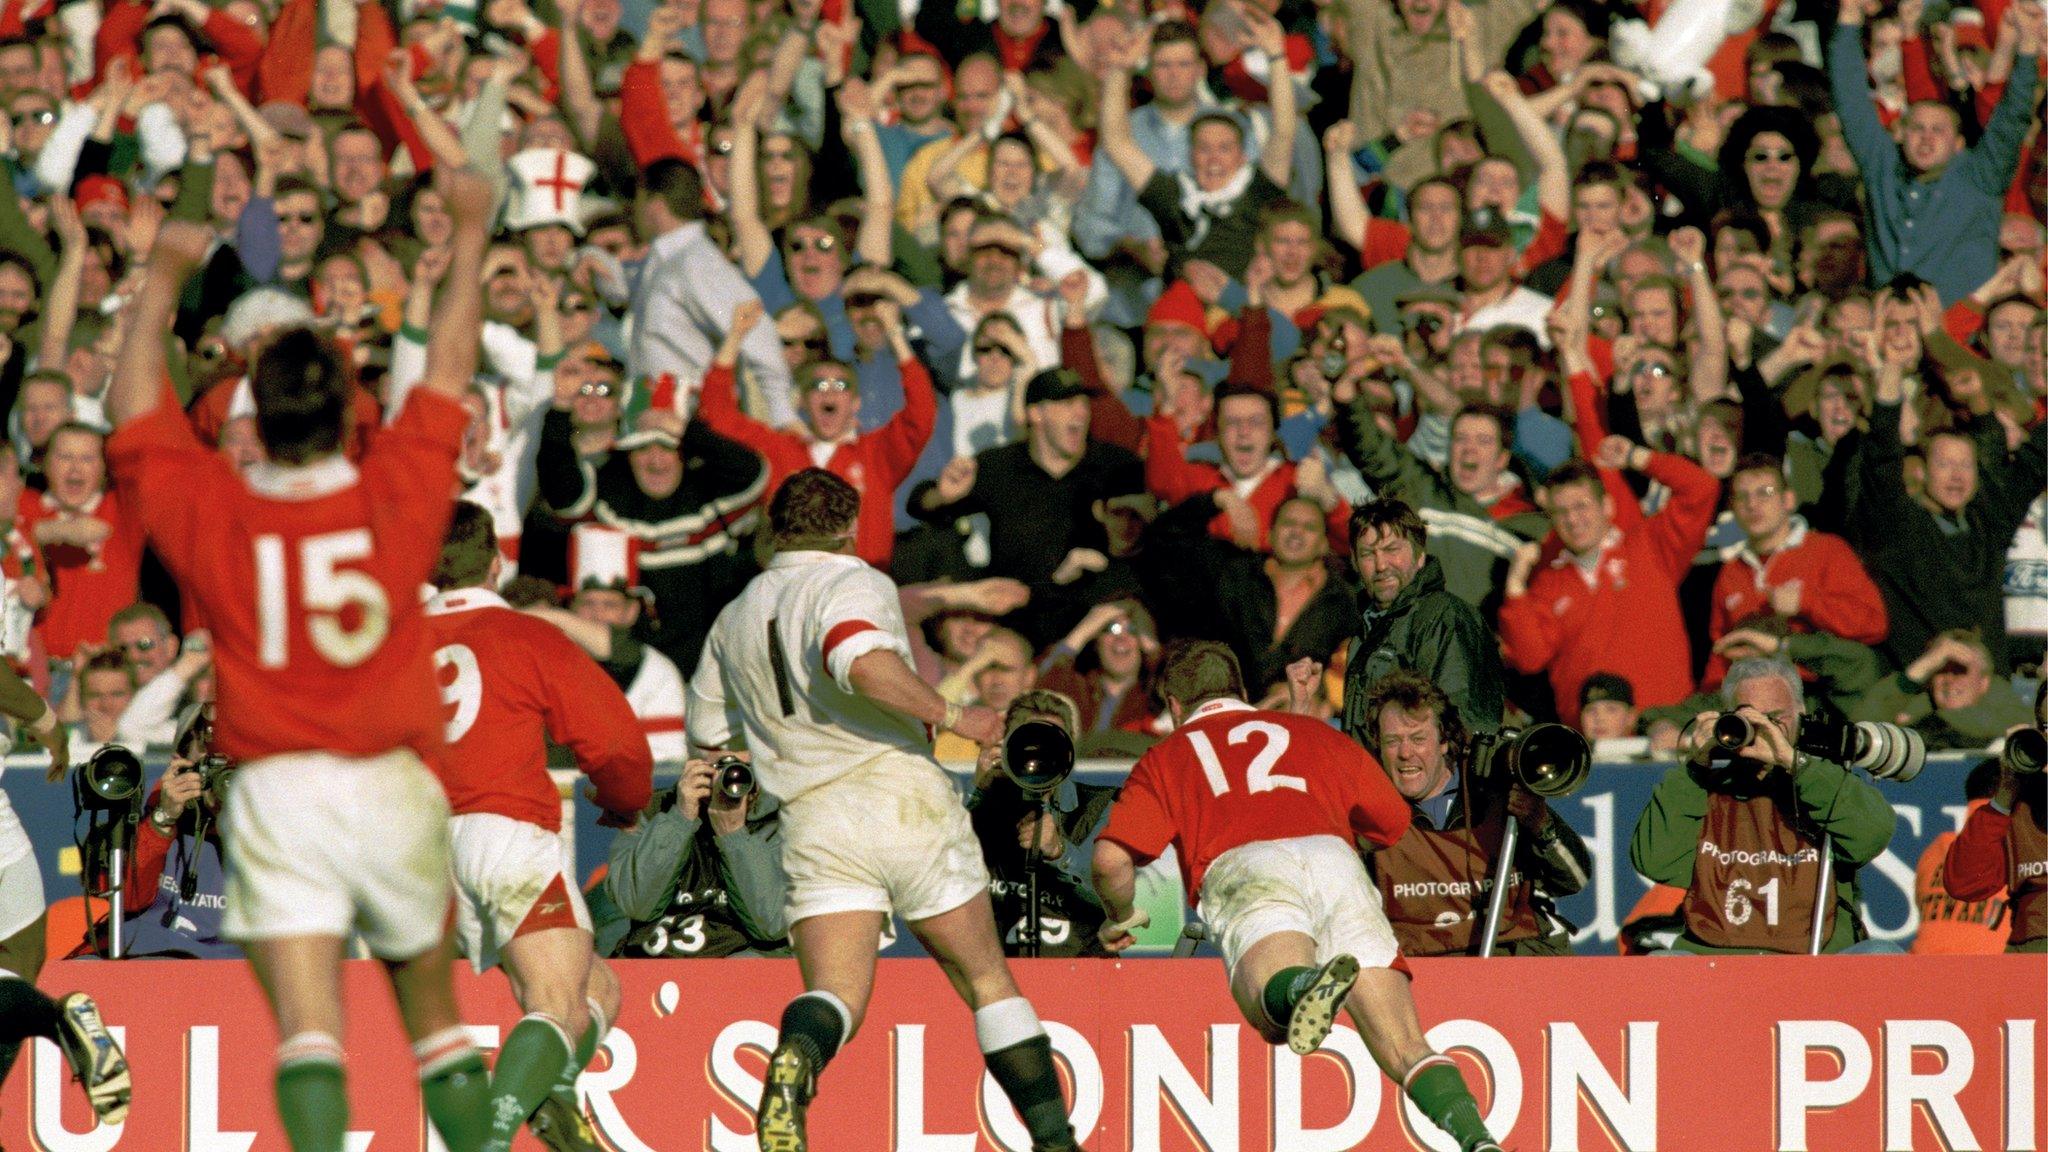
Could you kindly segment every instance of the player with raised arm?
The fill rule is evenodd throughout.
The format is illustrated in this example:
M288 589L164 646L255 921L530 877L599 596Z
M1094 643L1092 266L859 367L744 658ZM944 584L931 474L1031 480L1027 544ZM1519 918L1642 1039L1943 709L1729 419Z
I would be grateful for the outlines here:
M1095 846L1094 881L1110 917L1101 932L1105 946L1121 953L1144 918L1134 910L1136 869L1174 846L1190 893L1223 954L1233 996L1247 1020L1268 1040L1305 1056L1321 1046L1340 1009L1348 1010L1376 1063L1465 1152L1499 1152L1455 1063L1428 1047L1410 994L1408 970L1354 841L1390 847L1408 830L1410 811L1372 755L1326 724L1305 716L1254 709L1248 702L1236 659L1222 643L1194 641L1171 645L1162 662L1161 685L1176 731L1136 763Z
M4 794L0 794L0 1083L4 1083L23 1042L38 1035L58 1042L102 1124L120 1124L129 1108L130 1077L122 1049L103 1024L96 1003L84 992L74 992L54 1002L33 984L45 961L46 908L40 869L26 833ZM0 663L0 711L51 752L48 781L62 780L69 763L68 733L34 689L4 663Z
M427 1113L451 1152L478 1152L488 1135L488 1087L481 1057L458 1020L445 927L451 903L448 802L429 765L442 755L444 720L419 593L439 557L454 498L455 467L468 417L459 397L475 375L481 330L482 263L492 209L491 185L476 172L439 166L434 182L454 221L450 258L422 385L356 465L341 453L349 431L351 369L329 339L306 327L283 329L256 350L249 375L265 459L242 472L197 439L170 392L163 347L183 284L205 258L212 234L197 225L166 223L156 237L115 372L109 406L117 428L107 450L118 483L135 501L152 545L212 626L216 655L218 748L242 764L221 821L228 874L223 934L244 944L282 1036L276 1079L278 1112L296 1152L340 1152L348 1125L343 1069L341 959L352 932L383 962L415 1051Z
M536 1135L555 1152L583 1152L596 1146L574 1102L574 1082L619 1010L620 988L610 969L594 957L591 921L560 836L561 805L547 766L547 743L565 745L595 786L594 800L612 824L630 824L651 799L652 760L647 739L619 687L583 650L549 622L515 611L494 591L503 570L491 513L474 503L458 501L432 581L439 593L425 608L448 716L441 776L451 807L458 946L479 973L502 963L525 1015L501 1046L492 1074L490 1152L508 1152L519 1126L532 1116Z
M786 1006L756 1122L763 1152L804 1152L806 1110L824 1066L857 1029L872 993L877 945L891 910L901 915L973 1010L976 1035L990 1072L1021 1115L1037 1152L1077 1149L1045 1030L1010 976L997 936L981 852L957 792L930 753L931 730L946 729L988 746L1002 738L1001 720L991 708L948 704L916 675L895 585L853 553L861 497L851 484L815 467L791 475L770 502L774 559L718 617L690 685L691 741L701 749L719 749L743 733L764 791L780 799L791 933L807 991Z

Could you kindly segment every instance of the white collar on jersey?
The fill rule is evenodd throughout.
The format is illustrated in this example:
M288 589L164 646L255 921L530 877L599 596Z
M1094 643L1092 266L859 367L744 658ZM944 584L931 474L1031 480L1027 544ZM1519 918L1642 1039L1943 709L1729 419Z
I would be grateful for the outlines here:
M1212 699L1203 703L1188 715L1184 723L1191 723L1211 715L1227 712L1246 711L1255 711L1254 707L1247 702L1234 698L1223 697Z
M768 567L772 569L787 568L802 565L829 563L864 565L865 561L856 556L843 553L814 550L796 550L785 552L778 552L771 558Z
M256 494L274 499L294 501L310 501L334 494L353 485L358 478L358 470L344 455L335 454L307 464L286 465L266 460L253 465L244 472L247 485Z
M510 608L507 602L493 590L482 588L470 587L446 591L437 595L426 604L424 610L427 615L442 615L491 607Z

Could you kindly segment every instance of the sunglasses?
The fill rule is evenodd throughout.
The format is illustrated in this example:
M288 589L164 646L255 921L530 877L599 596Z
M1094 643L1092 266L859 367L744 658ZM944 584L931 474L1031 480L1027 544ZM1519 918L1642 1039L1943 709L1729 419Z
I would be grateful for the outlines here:
M1126 621L1120 620L1111 623L1105 630L1106 635L1117 636L1131 634L1134 630L1131 624Z
M610 384L599 382L590 382L579 386L577 394L582 397L601 398L607 398L613 395L613 389Z
M10 118L15 127L24 127L30 125L40 125L47 126L53 124L57 117L53 110L45 109L12 113Z
M316 213L308 212L300 213L281 213L278 217L280 224L290 224L309 225L314 223L320 218Z
M1002 355L1007 357L1011 355L1009 350L1000 344L988 343L982 343L974 346L973 352L975 356L992 355Z
M786 247L790 252L799 253L811 251L826 253L834 251L838 245L836 239L828 234L818 236L810 236L794 237L786 242Z
M1676 376L1676 372L1672 368L1660 363L1639 363L1632 369L1631 376L1636 377L1671 378Z
M820 353L824 352L828 346L827 341L823 336L814 335L805 337L793 338L785 337L781 338L782 345L786 348L801 348Z
M1746 160L1752 163L1787 163L1795 161L1797 157L1794 152L1781 150L1772 151L1756 150L1747 153Z
M144 653L152 651L157 647L158 641L153 638L146 637L123 642L120 646L125 650Z
M846 379L838 377L820 377L810 383L807 390L814 392L849 392L855 390L855 385Z
M845 296L844 301L845 307L850 310L870 308L879 304L884 299L880 294L870 293L853 293Z

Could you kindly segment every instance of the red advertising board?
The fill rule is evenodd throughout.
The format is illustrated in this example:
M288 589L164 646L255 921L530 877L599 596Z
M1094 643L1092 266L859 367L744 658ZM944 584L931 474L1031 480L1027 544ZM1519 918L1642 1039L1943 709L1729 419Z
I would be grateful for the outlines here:
M2048 957L1689 958L1415 961L1417 1004L1434 1045L1455 1052L1507 1146L1526 1150L2037 1149L2048 1132L2040 1080L2048 1065ZM1094 1152L1169 1150L1322 1152L1450 1147L1376 1072L1356 1034L1341 1028L1321 1053L1303 1059L1265 1045L1236 1015L1216 961L1029 961L1015 966L1061 1054L1078 1125ZM124 1037L136 1081L133 1111L122 1128L97 1128L47 1041L26 1050L0 1107L0 1145L52 1152L267 1152L286 1148L270 1099L274 1031L247 967L236 962L52 963L42 985L90 990ZM793 961L729 960L618 964L626 1001L618 1026L581 1085L587 1111L614 1152L754 1149L750 1115L781 1006L800 986ZM811 1122L821 1152L1026 1152L1023 1129L982 1070L969 1015L930 961L884 961L864 1029L828 1070ZM424 1133L409 1053L377 968L349 965L351 1152L419 1152L439 1146ZM488 1048L518 1018L502 977L458 977L465 1021Z

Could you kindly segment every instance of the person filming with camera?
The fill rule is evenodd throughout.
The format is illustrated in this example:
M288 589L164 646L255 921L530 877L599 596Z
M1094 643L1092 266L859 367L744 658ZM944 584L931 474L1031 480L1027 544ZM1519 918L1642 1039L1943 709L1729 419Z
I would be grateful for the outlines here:
M1484 771L1483 749L1473 746L1450 699L1426 675L1401 669L1374 683L1365 708L1381 765L1412 811L1410 829L1394 844L1371 853L1367 858L1404 956L1476 955L1507 818L1520 824L1509 893L1498 928L1497 952L1509 955L1568 955L1572 928L1555 916L1554 899L1583 889L1593 869L1590 854L1579 835L1521 780Z
M632 924L614 955L647 958L715 958L738 955L787 955L789 948L786 915L787 883L782 867L780 809L775 798L760 791L745 753L725 753L714 760L690 759L674 789L663 791L635 829L620 833L612 842L607 882L613 900Z
M1849 770L1850 755L1814 753L1830 729L1806 720L1816 731L1802 734L1803 686L1797 669L1780 659L1749 658L1735 662L1722 684L1725 711L1700 712L1681 734L1679 751L1684 762L1666 772L1633 830L1630 860L1647 879L1687 890L1680 912L1685 924L1672 949L1692 953L1896 952L1896 947L1869 940L1859 916L1859 870L1885 850L1897 821L1893 809L1877 787ZM1897 749L1897 759L1859 754L1852 758L1874 774L1908 779L1919 767L1908 733L1889 725L1857 725L1841 743ZM1816 950L1813 939L1817 922L1824 927Z
M1074 851L1107 817L1116 789L1075 783L1070 776L1074 761L1074 734L1079 728L1079 708L1071 698L1053 691L1035 688L1016 697L1005 714L1005 740L983 750L978 759L973 792L966 805L990 876L989 891L1005 955L1049 957L1107 956L1097 936L1106 914L1089 884L1074 870ZM1030 912L1034 887L1040 912L1034 936Z

